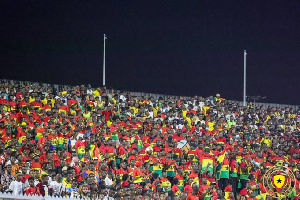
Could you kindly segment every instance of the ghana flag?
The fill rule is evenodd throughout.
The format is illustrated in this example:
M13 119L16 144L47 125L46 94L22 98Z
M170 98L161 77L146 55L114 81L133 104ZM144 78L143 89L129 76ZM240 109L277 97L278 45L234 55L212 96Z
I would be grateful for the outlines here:
M213 175L213 170L215 159L214 161L214 156L209 154L205 154L201 157L200 161L202 164L202 168L201 175L205 170L207 166L207 171L210 171Z
M218 164L217 167L217 179L222 178L229 178L229 160L225 157L226 151L223 151L221 155L219 156L217 160Z

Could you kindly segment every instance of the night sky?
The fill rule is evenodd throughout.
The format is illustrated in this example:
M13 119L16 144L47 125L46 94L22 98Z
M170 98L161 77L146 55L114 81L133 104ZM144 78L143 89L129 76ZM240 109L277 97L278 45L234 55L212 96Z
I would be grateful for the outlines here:
M124 90L181 95L194 95L209 96L219 93L227 99L242 100L243 90L243 50L247 49L247 95L268 97L264 102L300 104L300 0L267 1L257 0L221 1L186 1L164 0L156 1L146 0L128 1L122 0L60 1L28 0L24 1L0 0L0 54L1 78L73 85L90 83L94 86L102 85L103 39L103 33L107 34L106 63L107 73L106 86Z

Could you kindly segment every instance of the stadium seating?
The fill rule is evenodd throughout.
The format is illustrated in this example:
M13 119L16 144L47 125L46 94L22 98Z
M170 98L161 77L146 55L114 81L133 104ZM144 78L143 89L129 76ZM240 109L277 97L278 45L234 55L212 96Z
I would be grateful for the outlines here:
M209 98L197 97L186 98L178 97L160 98L137 96L130 92L108 90L104 87L92 88L84 85L55 90L50 87L4 82L0 84L0 130L2 142L0 148L0 171L1 177L0 192L16 195L32 195L86 199L213 199L261 199L272 198L262 180L266 171L274 166L287 167L295 176L289 198L297 199L299 195L300 165L299 133L300 127L300 111L289 107L282 108L276 107L257 107L250 103L245 107L222 98L219 94Z

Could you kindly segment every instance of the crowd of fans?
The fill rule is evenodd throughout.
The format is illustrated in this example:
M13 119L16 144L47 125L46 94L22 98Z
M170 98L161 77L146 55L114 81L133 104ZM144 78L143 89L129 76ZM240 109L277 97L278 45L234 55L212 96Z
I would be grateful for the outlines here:
M64 91L57 91L37 85L21 85L17 83L2 82L0 86L0 130L2 141L0 145L0 192L10 192L16 195L20 194L95 199L176 200L186 199L190 200L245 199L273 199L262 185L262 176L267 169L273 166L287 166L296 176L295 188L286 199L298 199L300 192L300 151L299 146L300 112L291 108L257 107L250 103L245 107L235 103L229 103L218 94L214 97L205 98L197 96L187 99L170 97L166 100L135 96L129 92L116 93L101 86L95 90L88 86L69 87Z

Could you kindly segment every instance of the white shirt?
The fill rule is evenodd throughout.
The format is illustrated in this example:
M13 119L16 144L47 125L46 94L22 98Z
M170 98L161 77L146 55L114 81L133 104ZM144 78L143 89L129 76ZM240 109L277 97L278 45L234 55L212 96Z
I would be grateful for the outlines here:
M180 124L176 126L179 128L177 129L182 129L184 125Z
M153 111L150 111L149 113L149 117L153 118L154 116Z
M24 188L24 184L20 181L21 182L16 181L12 181L9 187L9 188L12 192L13 195L22 195L23 193Z
M114 198L113 197L105 196L103 200L114 200Z
M201 109L202 110L203 105L204 107L204 102L199 102L199 106Z
M50 186L53 190L55 195L61 195L64 190L65 192L65 185L63 183L59 183L56 181L51 181L50 184Z
M89 95L93 94L93 90L91 89L87 89L87 94Z
M110 178L106 177L105 180L105 185L110 186L114 183L113 182Z
M125 96L124 95L120 95L119 99L120 99L124 102L127 100Z

